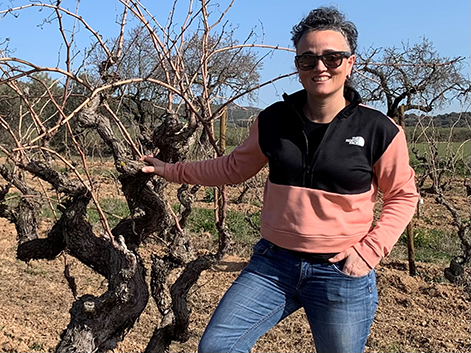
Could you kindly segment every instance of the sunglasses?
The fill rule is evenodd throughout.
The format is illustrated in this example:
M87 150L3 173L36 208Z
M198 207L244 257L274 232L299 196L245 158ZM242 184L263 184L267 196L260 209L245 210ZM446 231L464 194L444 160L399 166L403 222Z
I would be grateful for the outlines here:
M339 51L335 52L331 52L323 55L305 54L295 56L296 63L299 70L306 71L313 69L317 66L319 60L322 60L323 64L328 68L336 68L342 65L343 59L351 56L351 53L344 51Z

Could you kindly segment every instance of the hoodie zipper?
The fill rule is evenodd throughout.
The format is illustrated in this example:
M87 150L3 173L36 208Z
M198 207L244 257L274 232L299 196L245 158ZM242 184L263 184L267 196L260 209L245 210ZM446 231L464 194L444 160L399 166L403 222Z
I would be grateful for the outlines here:
M322 148L329 136L331 131L336 128L332 126L337 123L341 120L341 116L347 114L350 109L354 109L352 105L348 105L341 110L332 120L326 130L318 146L316 151L309 162L310 167L307 173L311 176L309 181L312 186L313 182L312 178L314 175L314 170L316 166L319 159L319 155Z
M308 156L309 147L308 140L307 136L303 128L302 130L301 128L302 136L304 137L305 147L304 153L302 155L302 168L303 172L302 177L302 186L304 187L308 187L307 183L309 179L309 183L310 182L309 173L309 163L307 162ZM289 105L304 126L304 121L303 119L297 110L289 99L289 97L286 93L282 95L284 100Z
M306 180L307 177L309 177L309 164L305 162L308 158L308 150L309 152L308 140L307 136L303 128L302 133L302 134L305 140L305 151L304 151L302 164L303 172L302 183L303 187L307 187L308 186ZM311 178L307 179L310 180L310 179Z
M310 161L307 161L308 157L309 147L308 143L308 139L304 129L301 130L304 138L305 144L305 149L304 153L302 157L302 170L303 168L302 185L305 187L311 187L313 183L314 170L317 163L320 151L329 135L330 131L332 131L332 125L337 121L339 121L339 117L360 104L361 103L361 99L357 93L355 94L359 97L354 97L350 102L350 105L342 109L334 118L329 124L328 128L325 132L323 137ZM304 125L304 120L300 115L298 111L294 106L288 94L284 93L283 96L284 101L289 105L299 119Z
M322 147L326 140L328 136L330 131L332 131L332 125L337 122L337 115L329 124L317 148L308 165L309 165L307 173L309 177L309 181L310 185L314 185L313 184L314 169L317 164L319 158L318 157Z

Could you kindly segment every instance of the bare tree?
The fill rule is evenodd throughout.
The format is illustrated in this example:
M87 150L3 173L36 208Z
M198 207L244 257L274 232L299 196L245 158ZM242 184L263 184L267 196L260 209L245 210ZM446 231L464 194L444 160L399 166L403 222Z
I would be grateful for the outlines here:
M471 195L471 158L469 148L471 138L458 142L453 142L454 131L456 126L465 118L463 113L453 123L447 139L443 140L439 138L432 117L424 115L420 116L412 137L412 151L419 163L417 185L422 192L434 195L437 203L443 206L451 215L453 224L456 228L461 250L452 260L449 267L445 269L445 277L453 283L464 284L471 292L471 209L468 203L458 204L453 201L456 193L467 196L468 200ZM467 136L471 136L471 123L467 120Z
M150 153L169 163L187 159L190 148L199 141L198 131L203 130L216 155L222 155L212 131L212 123L230 103L253 92L265 84L258 81L261 58L253 49L285 50L279 47L257 44L251 33L243 43L236 42L224 19L233 2L221 11L209 1L189 2L186 14L177 26L176 3L165 24L161 24L138 0L121 0L120 32L114 40L104 40L80 14L78 1L75 11L67 10L59 1L53 4L37 2L0 11L0 17L37 8L49 13L48 22L55 23L62 37L65 56L62 67L44 67L27 60L13 57L4 49L0 58L0 89L14 97L16 106L1 110L0 123L4 133L10 137L0 147L6 158L0 165L0 173L6 183L0 187L0 214L15 225L18 236L17 257L25 262L35 259L53 259L63 252L68 253L104 277L109 285L107 291L100 296L84 295L76 299L70 311L71 319L56 348L56 352L103 352L114 348L131 328L147 305L149 294L145 268L138 250L152 237L164 245L165 254L152 256L150 291L161 314L161 320L148 345L146 352L166 352L172 341L184 342L188 337L189 313L187 299L188 292L203 271L222 258L228 247L229 237L225 224L226 197L223 192L218 208L219 243L215 252L198 256L185 229L197 187L182 186L177 193L180 203L179 213L174 212L166 197L167 182L142 173L139 157ZM100 206L96 181L90 171L84 136L93 132L111 154L130 215L111 228L108 217ZM38 230L40 220L38 213L43 205L48 203L55 214L55 223L44 237ZM79 29L87 31L93 39L90 50L79 61L74 39ZM55 138L63 142L66 137L77 158L69 159L70 155L51 143ZM86 213L89 207L94 207L100 216L100 225L93 227ZM12 205L6 196L14 188L20 192L17 203ZM176 268L182 268L180 276L170 285L169 273ZM74 294L74 278L68 274L67 279ZM37 91L32 95L28 89L34 80ZM130 17L136 25L128 30ZM58 202L57 209L51 200L53 195Z
M434 109L441 108L454 101L468 99L471 85L469 79L463 73L465 58L461 57L452 58L442 57L435 49L432 42L423 37L422 42L412 45L404 42L401 49L396 47L371 49L359 55L356 82L362 96L366 101L385 105L387 110L386 114L397 121L404 129L406 124L405 119L405 112L409 111L430 112ZM409 274L416 275L415 255L412 222L407 228L409 267Z
M429 39L423 38L422 42L412 45L403 42L402 48L393 47L371 49L359 55L356 82L363 98L369 102L379 102L385 104L387 109L387 115L393 118L400 118L399 106L403 105L405 112L412 110L424 112L429 112L433 109L440 108L457 99L465 99L470 89L470 81L464 74L465 58L461 57L450 58L440 56Z

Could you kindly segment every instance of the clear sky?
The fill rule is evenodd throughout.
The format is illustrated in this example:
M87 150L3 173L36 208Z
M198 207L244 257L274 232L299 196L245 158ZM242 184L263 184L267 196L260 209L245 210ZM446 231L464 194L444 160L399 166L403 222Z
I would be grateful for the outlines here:
M290 36L291 27L313 8L323 5L337 6L349 19L355 23L359 31L359 42L358 51L372 47L401 46L401 42L408 41L412 44L420 42L422 37L426 37L433 42L438 52L443 56L452 57L461 56L467 58L467 67L465 72L469 77L471 50L471 2L467 0L396 0L392 1L376 0L343 0L331 1L285 0L236 0L227 17L233 25L238 26L236 34L242 41L254 26L260 35L263 24L264 44L292 47ZM10 15L0 20L0 43L9 38L9 49L16 49L14 56L46 66L56 66L58 62L58 43L61 39L57 26L48 24L38 27L50 14L50 10L39 11L35 7L19 14L18 19ZM105 38L116 37L120 31L115 18L121 13L121 4L116 0L81 0L79 14ZM256 105L264 107L279 99L283 92L292 92L302 88L296 79L285 79L260 90ZM267 80L294 71L293 53L284 52L276 55L266 63L262 73L262 79ZM172 0L140 1L164 24L172 4ZM82 28L77 36L79 45L88 46L90 34ZM29 3L27 1L12 0L0 3L0 10ZM185 9L190 0L180 0L177 10L181 11ZM75 11L74 2L63 0L63 5ZM445 111L460 110L459 106L454 105ZM227 4L229 0L219 0L220 4Z

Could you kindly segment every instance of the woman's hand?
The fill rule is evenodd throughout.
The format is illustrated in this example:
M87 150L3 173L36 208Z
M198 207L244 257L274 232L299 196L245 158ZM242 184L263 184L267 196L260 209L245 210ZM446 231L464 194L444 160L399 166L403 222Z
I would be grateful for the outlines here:
M342 270L345 274L356 277L366 276L371 270L369 266L360 256L355 250L354 248L350 248L346 250L329 259L329 263L336 263L341 261L345 259L345 263Z
M162 177L164 176L164 171L166 163L156 158L151 155L147 155L140 158L140 160L149 164L149 166L146 166L141 169L143 173L150 173L158 175Z

